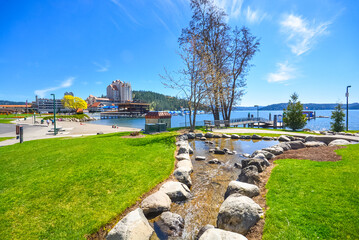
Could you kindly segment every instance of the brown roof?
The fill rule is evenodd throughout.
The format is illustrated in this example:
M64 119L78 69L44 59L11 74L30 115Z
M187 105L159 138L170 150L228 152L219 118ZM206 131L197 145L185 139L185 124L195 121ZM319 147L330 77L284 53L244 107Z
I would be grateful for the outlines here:
M89 107L97 107L102 103L100 102L96 102Z
M167 112L148 112L145 116L145 118L160 119L167 118L171 118L171 114Z

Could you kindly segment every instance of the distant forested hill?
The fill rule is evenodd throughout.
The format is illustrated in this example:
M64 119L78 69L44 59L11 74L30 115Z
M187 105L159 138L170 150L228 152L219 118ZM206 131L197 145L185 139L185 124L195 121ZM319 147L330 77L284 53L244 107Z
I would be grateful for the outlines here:
M306 103L307 104L303 104L304 109L313 110L333 110L337 104L337 103L322 104ZM280 104L275 104L269 105L265 107L260 108L260 110L282 110L286 108L287 108L287 103L278 103ZM359 103L352 103L350 104L349 105L349 109L359 109ZM342 104L342 108L346 109L346 104Z
M0 100L0 105L24 105L27 103L23 102L20 102L5 100Z
M182 107L186 108L187 104L185 100L170 96L168 96L161 94L149 91L133 91L133 100L135 101L139 101L149 103L151 104L150 107L151 110L159 111L164 110L178 110Z

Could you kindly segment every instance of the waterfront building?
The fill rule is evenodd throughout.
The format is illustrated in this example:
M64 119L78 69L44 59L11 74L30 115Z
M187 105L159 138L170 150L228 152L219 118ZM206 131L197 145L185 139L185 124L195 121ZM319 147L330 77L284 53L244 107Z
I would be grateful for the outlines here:
M38 98L38 96L36 96L36 101L32 103L32 104L34 108L39 113L53 113L54 111L54 100L52 99L42 98ZM65 108L64 107L62 104L61 99L55 99L55 106L56 112L68 112L69 110Z
M132 91L131 84L129 83L124 82L120 80L115 80L108 86L107 87L107 98L112 99L113 99L114 102L122 103L127 102L132 102Z
M88 105L88 106L92 106L93 104L98 102L103 104L104 105L110 105L114 103L113 99L106 98L102 97L97 97L92 95L88 95L90 96L86 99L86 101Z

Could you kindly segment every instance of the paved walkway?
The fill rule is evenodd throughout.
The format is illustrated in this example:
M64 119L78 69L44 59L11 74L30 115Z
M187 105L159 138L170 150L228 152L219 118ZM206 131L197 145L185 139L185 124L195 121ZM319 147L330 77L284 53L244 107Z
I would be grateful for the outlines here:
M75 137L84 136L95 135L99 132L105 133L126 132L140 131L141 129L124 127L112 128L112 126L104 125L92 124L89 122L79 123L81 122L57 122L57 127L62 127L64 131L60 131L56 136L52 132L48 132L54 127L50 124L48 127L47 124L32 124L32 118L28 118L26 121L20 120L16 120L16 124L21 124L24 128L24 142L33 140L44 139L59 137ZM14 124L0 124L0 137L14 137L14 139L6 140L0 142L0 147L14 144L19 143L19 139L16 139L16 125Z

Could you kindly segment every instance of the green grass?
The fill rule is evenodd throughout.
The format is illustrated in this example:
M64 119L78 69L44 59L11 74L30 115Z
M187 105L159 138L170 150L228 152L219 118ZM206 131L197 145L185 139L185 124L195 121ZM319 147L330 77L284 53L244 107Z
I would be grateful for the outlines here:
M343 132L350 133L359 133L359 130L347 130L349 131L345 131Z
M56 115L56 119L61 118L71 118L82 119L86 117L87 119L88 117L88 115L84 114L75 114L73 115ZM53 115L48 116L42 118L44 119L42 120L53 119Z
M26 117L30 117L34 115L30 113L31 114L10 114L6 115L4 114L0 115L0 118L13 118ZM39 114L36 114L36 116L39 116Z
M343 160L338 162L318 162L306 160L300 160L288 159L274 161L278 164L273 170L270 178L267 184L269 190L266 198L269 209L266 214L266 221L264 231L263 239L359 239L359 144L354 145L349 145L348 148L337 150L337 153L343 157Z
M7 124L14 124L11 122L17 119L15 119L0 119L0 123Z
M10 139L13 139L15 137L0 137L0 142L3 141Z
M169 133L146 136L145 138L121 138L122 134L110 134L78 138L48 139L44 140L30 141L0 148L0 232L3 239L83 239L84 235L93 233L138 200L140 196L168 177L174 168L174 158L175 144L174 133Z

